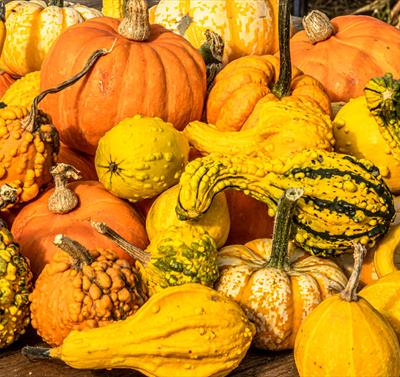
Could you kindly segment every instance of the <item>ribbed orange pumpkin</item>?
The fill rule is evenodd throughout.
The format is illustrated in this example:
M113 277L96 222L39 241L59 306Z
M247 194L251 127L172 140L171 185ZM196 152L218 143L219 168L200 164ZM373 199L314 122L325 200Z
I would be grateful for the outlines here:
M338 16L331 21L335 34L318 35L315 43L309 39L305 30L295 34L291 40L291 54L293 63L303 71L319 80L324 86L333 102L344 101L363 95L363 90L366 84L371 78L383 76L387 72L391 72L395 78L400 78L400 30L373 17L357 15ZM310 25L316 25L321 29L333 30L325 24L330 21L318 13L311 13L308 17Z
M8 88L15 80L11 75L4 71L2 72L0 72L0 97L2 97Z
M153 117L159 117L171 123L179 130L183 129L187 123L201 118L206 88L206 69L202 56L184 38L157 25L149 25L145 0L132 0L128 3L127 16L122 21L106 17L93 19L69 28L57 39L43 63L41 71L41 89L48 88L68 78L83 67L89 55L98 48L112 48L111 52L98 61L85 78L61 93L49 96L42 102L42 106L51 116L59 131L61 140L68 146L93 155L99 139L108 130L122 120L137 114Z

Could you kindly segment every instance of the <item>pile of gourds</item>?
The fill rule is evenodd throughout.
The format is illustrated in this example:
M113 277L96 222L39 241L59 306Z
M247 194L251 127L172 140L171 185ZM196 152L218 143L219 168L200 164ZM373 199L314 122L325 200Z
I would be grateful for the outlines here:
M24 347L22 353L30 357L59 359L75 368L131 368L150 376L226 376L240 364L251 347L272 351L293 349L299 376L400 376L400 307L396 298L400 290L399 254L400 228L396 214L400 191L400 31L369 16L341 16L331 20L316 10L303 19L304 30L296 32L290 22L289 0L162 1L149 10L145 0L103 0L102 11L58 0L17 1L0 6L0 217L0 348L5 348L23 335L29 323L51 348Z

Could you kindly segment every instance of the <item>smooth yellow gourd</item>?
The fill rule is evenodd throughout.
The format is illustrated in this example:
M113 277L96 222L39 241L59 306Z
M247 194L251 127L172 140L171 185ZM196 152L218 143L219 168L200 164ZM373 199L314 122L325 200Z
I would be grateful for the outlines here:
M71 332L60 347L49 349L25 347L23 353L27 355L46 356L63 360L67 364L78 369L132 368L148 376L159 377L186 377L225 376L238 366L248 350L255 332L255 327L248 319L238 304L212 289L198 284L186 284L181 286L167 288L151 297L139 310L136 314L123 321L118 321L101 328Z
M389 231L382 240L381 242L376 245L374 255L374 267L379 278L399 270L400 262L400 224L397 224L390 227Z

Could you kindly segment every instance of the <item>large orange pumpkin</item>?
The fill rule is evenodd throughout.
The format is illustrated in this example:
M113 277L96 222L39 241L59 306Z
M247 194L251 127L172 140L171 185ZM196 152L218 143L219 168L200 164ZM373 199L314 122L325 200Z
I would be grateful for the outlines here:
M4 71L0 72L0 97L2 97L3 96L5 92L9 87L15 80L11 75Z
M307 16L304 22L311 38L315 37L316 42L310 41L306 31L299 32L292 37L290 47L293 64L306 73L314 77L324 85L332 101L337 102L342 101L346 102L350 99L363 95L363 90L367 82L373 77L383 76L387 72L391 72L395 78L400 78L400 30L373 17L357 15L338 16L330 21L333 28L329 26L327 17L319 12L314 12ZM327 30L327 34L320 34L321 30ZM330 35L329 30L335 33ZM320 32L313 33L316 30Z
M171 123L179 130L183 129L187 123L201 118L206 88L206 70L202 55L182 37L157 25L149 25L146 5L144 0L129 0L126 17L122 21L108 17L96 18L69 28L56 41L46 57L41 70L41 90L51 87L72 76L84 66L90 54L98 48L112 48L111 52L100 59L83 79L61 93L49 96L42 102L42 108L50 114L59 131L61 140L70 147L94 155L99 138L108 130L122 120L137 114L153 117L159 117Z

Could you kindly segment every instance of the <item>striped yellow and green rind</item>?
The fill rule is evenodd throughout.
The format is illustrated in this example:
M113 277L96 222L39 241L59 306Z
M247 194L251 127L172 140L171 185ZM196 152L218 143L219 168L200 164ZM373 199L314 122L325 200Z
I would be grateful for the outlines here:
M388 73L382 77L374 78L369 81L364 89L364 93L368 108L379 126L379 129L383 137L388 144L393 155L396 160L400 160L400 80L394 80L392 74Z
M233 157L219 154L213 154L194 160L187 165L180 181L181 188L176 209L178 216L183 219L198 219L209 207L212 199L217 193L226 189L239 190L267 204L269 208L269 215L275 215L278 201L287 188L302 187L305 194L299 199L293 220L293 238L297 244L312 254L327 256L349 251L355 241L371 248L378 239L386 233L395 213L392 194L384 182L377 167L367 160L358 160L351 156L318 150L305 150L288 159L267 160L262 158L239 155Z

